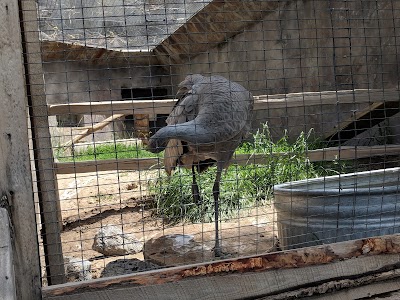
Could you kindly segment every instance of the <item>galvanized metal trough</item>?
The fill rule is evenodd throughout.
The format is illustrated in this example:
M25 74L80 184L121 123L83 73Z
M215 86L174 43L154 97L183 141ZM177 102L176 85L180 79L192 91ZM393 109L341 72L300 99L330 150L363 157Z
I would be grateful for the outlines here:
M400 232L400 168L392 168L362 172L297 181L281 184L274 186L274 205L277 216L278 232L282 249L291 249L301 247L311 246L342 241L398 233Z

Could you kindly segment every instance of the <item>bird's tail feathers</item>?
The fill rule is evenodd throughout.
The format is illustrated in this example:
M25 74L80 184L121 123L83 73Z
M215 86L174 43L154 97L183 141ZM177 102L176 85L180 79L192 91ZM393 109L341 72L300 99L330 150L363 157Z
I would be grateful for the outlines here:
M168 143L165 149L164 158L164 166L166 171L168 175L170 175L177 165L177 162L182 154L183 154L183 148L181 140L171 139Z

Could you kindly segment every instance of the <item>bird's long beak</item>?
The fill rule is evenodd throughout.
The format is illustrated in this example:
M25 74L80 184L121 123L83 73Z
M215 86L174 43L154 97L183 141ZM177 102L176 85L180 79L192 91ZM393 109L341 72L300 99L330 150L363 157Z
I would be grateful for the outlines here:
M146 150L151 152L154 153L159 153L164 150L165 150L166 146L164 141L155 137L151 137L148 141L147 145Z

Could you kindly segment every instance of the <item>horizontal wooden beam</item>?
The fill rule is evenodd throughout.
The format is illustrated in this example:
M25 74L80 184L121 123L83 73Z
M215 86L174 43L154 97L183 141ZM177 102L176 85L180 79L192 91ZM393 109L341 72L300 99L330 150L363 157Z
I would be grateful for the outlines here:
M353 90L326 91L318 92L306 92L285 94L265 95L255 96L255 109L265 109L285 108L309 106L322 105L358 104L380 102L399 101L400 97L400 91L393 89L382 90L380 89L357 89ZM263 107L259 108L257 106Z
M344 160L351 160L378 156L399 155L400 151L400 145L376 145L374 146L348 146L332 147L320 149L312 150L308 151L307 156L311 162L323 161Z
M400 235L390 235L343 242L312 247L239 258L157 270L128 275L104 278L83 282L71 283L43 288L43 300L67 300L81 298L89 300L101 297L113 299L195 299L244 299L257 298L274 295L287 291L294 290L336 280L350 279L380 273L398 268L400 251ZM394 272L386 278L396 279L400 276L398 272Z
M154 168L161 168L160 160L157 158L136 158L132 159L116 159L89 161L62 162L55 163L55 170L57 174L73 174L93 172L107 171L116 170L130 170L137 171L148 170Z
M400 284L399 277L395 275L395 273L400 274L400 269L396 269L376 274L368 275L359 278L338 280L322 284L320 286L314 287L320 290L328 290L328 292L320 295L312 297L312 300L335 300L362 299L379 300L377 299L386 300L396 300L400 299ZM297 291L282 294L280 298L276 297L275 299L290 299L289 296L295 299L293 294L301 296L306 294L310 295L310 288ZM260 300L268 300L266 299L257 299Z
M169 114L171 111L176 101L175 99L167 99L165 100L142 100L108 101L90 102L86 102L63 104L54 104L48 105L48 115L81 114L103 115L120 114L132 115L133 114L147 114L151 115L158 114Z
M62 162L55 163L55 170L57 174L69 174L93 172L100 171L123 170L140 171L152 169L162 168L163 158L137 158L135 159L117 159L90 161ZM376 156L397 155L400 153L400 145L380 145L378 146L348 146L327 148L308 151L306 155L310 162L323 161L344 160L348 160L364 158ZM232 162L239 165L256 164L267 164L266 156L263 154L240 154L235 156ZM289 153L272 153L272 155L292 155Z
M369 90L362 89L358 90L329 91L321 92L311 92L271 95L265 95L255 96L255 101L254 110L261 110L321 105L327 105L348 104L353 103L360 104L364 103L398 101L400 99L398 90ZM79 114L92 114L105 115L114 113L123 114L148 114L152 116L156 114L169 114L171 111L176 101L175 99L168 99L164 100L136 100L114 101L86 102L63 104L52 104L48 105L48 115Z
M50 62L48 61L57 62L74 61L78 62L87 61L100 65L108 64L112 60L114 65L130 64L139 65L154 65L158 64L157 58L152 51L140 50L131 50L109 49L98 47L92 47L82 43L77 42L41 40L42 56L43 61Z

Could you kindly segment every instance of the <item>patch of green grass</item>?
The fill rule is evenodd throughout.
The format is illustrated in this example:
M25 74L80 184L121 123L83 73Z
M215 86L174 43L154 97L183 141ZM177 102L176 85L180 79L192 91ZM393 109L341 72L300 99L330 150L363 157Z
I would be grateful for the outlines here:
M138 158L145 158L156 157L157 155L149 152L144 149L142 145L127 145L120 143L112 143L108 144L103 144L94 146L90 146L82 151L74 151L72 155L66 155L64 151L55 151L57 159L62 162L71 161L87 161L98 160L115 159Z
M286 131L280 140L274 142L271 137L268 126L264 125L253 137L253 141L245 143L237 149L236 154L259 154L263 155L265 163L261 164L248 164L244 166L234 165L230 166L227 171L223 173L221 184L220 203L220 213L222 218L228 218L237 213L238 210L268 203L272 196L273 185L285 182L334 174L336 170L327 168L323 165L310 163L307 158L307 151L322 146L319 141L311 139L312 130L307 134L301 133L297 139L291 144ZM183 221L196 222L208 222L214 220L214 202L212 194L212 188L215 178L216 168L214 167L197 176L197 180L203 200L200 204L194 203L191 192L192 178L190 169L177 169L173 175L169 177L163 174L158 179L149 181L149 188L155 199L155 214L172 223ZM277 154L282 152L286 154Z

